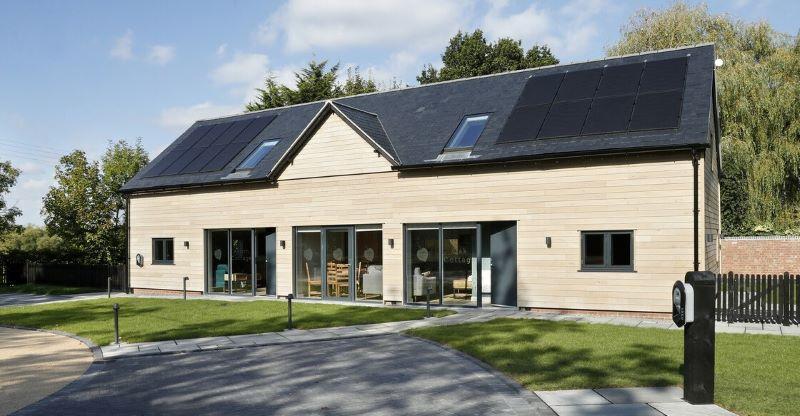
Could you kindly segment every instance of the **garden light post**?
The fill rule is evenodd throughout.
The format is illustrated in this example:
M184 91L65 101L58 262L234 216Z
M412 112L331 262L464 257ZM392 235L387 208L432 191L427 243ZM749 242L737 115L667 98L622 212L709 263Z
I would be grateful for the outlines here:
M187 298L187 281L190 279L188 278L190 277L186 276L184 277L183 278L183 299L186 300Z
M115 341L118 346L120 342L119 331L119 317L118 319L119 311L119 306L118 302L113 304L114 317L114 321Z
M426 284L426 318L431 318L431 308L430 301L432 289L433 289L429 283L427 286Z
M111 297L111 290L112 278L110 277L108 277L107 282L107 293L109 300Z
M288 316L287 329L291 330L293 328L292 315L292 299L295 297L291 293L287 295Z

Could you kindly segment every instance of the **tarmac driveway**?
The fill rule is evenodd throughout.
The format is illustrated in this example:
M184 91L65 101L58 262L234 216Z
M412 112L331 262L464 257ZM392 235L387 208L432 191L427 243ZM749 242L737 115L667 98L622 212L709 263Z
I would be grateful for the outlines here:
M432 343L399 335L379 336L166 355L132 357L93 365L82 378L50 397L22 410L18 414L102 415L151 414L220 414L341 415L361 414L384 415L428 414L433 415L475 415L500 414L553 415L552 411L535 394L520 391L505 379L469 358Z
M103 294L98 292L96 293L90 293L70 295L41 295L26 293L18 293L0 294L0 306L16 306L31 305L59 301L78 300L95 298Z

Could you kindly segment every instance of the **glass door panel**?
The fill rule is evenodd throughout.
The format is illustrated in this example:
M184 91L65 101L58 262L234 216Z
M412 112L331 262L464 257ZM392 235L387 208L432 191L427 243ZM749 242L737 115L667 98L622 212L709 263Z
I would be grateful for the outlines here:
M228 241L228 231L210 231L210 249L209 288L209 292L214 292L218 293L225 292L229 292L230 288L230 275Z
M267 230L263 229L257 229L255 232L255 243L256 247L255 252L255 295L264 296L268 294L267 279L267 248L266 244L267 240Z
M408 294L411 302L426 302L428 284L433 289L430 295L432 303L440 303L441 288L439 270L440 250L439 229L410 229L408 233L408 244L407 263L409 267L409 275Z
M477 230L473 228L464 228L462 229L443 229L443 296L445 304L465 305L477 305L477 296L472 296L477 284Z
M322 276L321 231L298 231L296 235L297 241L296 245L297 249L297 269L295 274L296 278L296 291L298 297L322 298Z
M382 300L383 269L382 264L382 234L381 230L356 230L356 298L360 300Z
M332 298L349 298L350 294L350 277L351 273L350 256L350 231L346 229L345 230L329 229L325 231L326 253L326 257L325 261L326 267L325 280L327 293L327 297Z
M251 293L253 289L252 282L253 253L252 246L252 234L251 230L235 230L231 232L231 285L232 293Z

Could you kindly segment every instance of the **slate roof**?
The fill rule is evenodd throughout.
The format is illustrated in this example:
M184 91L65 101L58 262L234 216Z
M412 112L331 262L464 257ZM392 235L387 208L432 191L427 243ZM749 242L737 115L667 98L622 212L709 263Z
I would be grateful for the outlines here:
M358 127L376 149L392 158L396 169L471 163L486 163L583 155L701 147L708 147L711 117L716 117L714 106L714 46L710 44L573 64L546 67L438 83L390 91L348 97L325 102L316 102L197 122L122 188L124 192L253 181L270 181L276 179L282 169L278 162L288 162L290 149L296 153L307 132L311 132L328 112L335 111ZM652 60L668 59L689 56L679 127L671 129L496 143L498 137L528 79L533 75L542 75ZM276 119L270 124L222 170L218 172L147 177L148 170L171 152L184 137L200 126L266 115L277 115ZM468 114L491 115L468 160L436 161L461 120ZM281 139L272 152L252 171L236 172L235 167L265 139Z

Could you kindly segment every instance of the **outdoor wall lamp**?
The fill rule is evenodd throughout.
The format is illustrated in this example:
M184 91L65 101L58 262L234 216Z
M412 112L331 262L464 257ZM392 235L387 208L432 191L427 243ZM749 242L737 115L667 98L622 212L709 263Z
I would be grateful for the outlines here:
M549 237L546 237L546 244L547 248L551 248L552 242L551 237L547 236Z
M280 240L280 242L279 243L281 248L284 249L286 248L286 244L285 240Z
M388 245L391 247L389 248L394 248L394 240L395 239L392 238L388 239Z
M184 241L183 244L186 249L190 248L189 247L189 241Z

